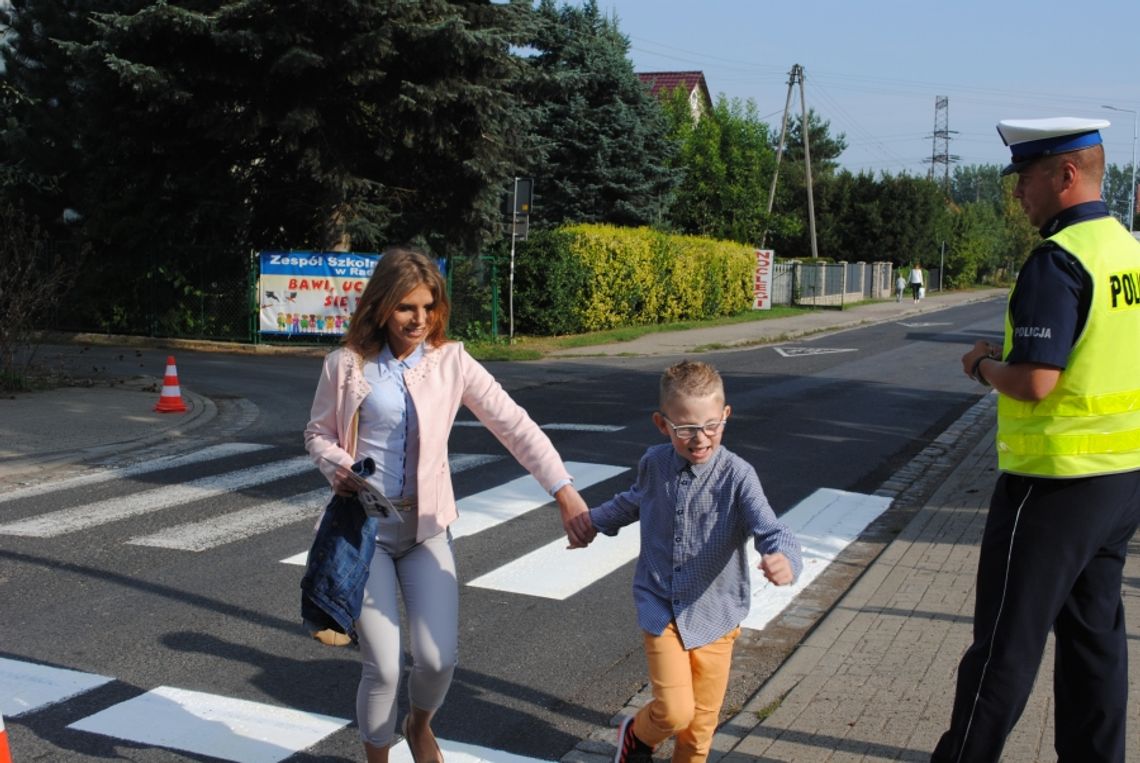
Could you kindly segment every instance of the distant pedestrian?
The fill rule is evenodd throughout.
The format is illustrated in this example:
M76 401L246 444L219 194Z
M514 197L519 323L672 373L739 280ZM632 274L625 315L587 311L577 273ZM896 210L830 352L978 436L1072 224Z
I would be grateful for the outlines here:
M997 446L1000 475L991 498L978 566L973 643L961 659L950 726L935 748L932 761L996 761L1029 696L1050 631L1055 634L1054 690L1056 758L1064 762L1125 761L1128 695L1128 646L1121 593L1124 559L1140 517L1140 310L1119 286L1140 271L1140 244L1112 216L1099 195L1106 162L1100 132L1107 120L1063 119L1001 121L997 130L1012 152L1012 162L1002 174L1018 173L1014 196L1045 240L1029 254L1008 300L1004 345L999 348L981 340L961 359L964 372L998 391Z
M901 272L900 272L896 280L895 287L896 285L896 302L901 302L906 288L907 282Z
M387 763L396 728L397 690L403 671L398 594L402 598L412 664L407 681L410 710L401 727L415 763L443 760L430 725L450 686L458 655L458 584L449 526L458 516L448 465L447 441L459 406L467 406L558 502L571 546L585 546L593 537L576 537L569 519L588 510L548 437L460 343L446 341L445 330L449 309L445 284L437 265L419 251L398 248L385 251L364 290L341 348L327 355L314 398L304 443L336 493L324 511L302 582L302 615L316 639L333 644L359 640L362 668L356 695L357 723L368 763ZM365 459L374 464L377 483L394 504L370 515L364 508L351 467Z
M684 361L667 369L660 382L659 408L652 421L671 442L650 447L641 459L635 484L627 491L575 518L579 537L598 531L613 536L622 527L640 521L640 552L633 583L634 597L648 661L653 700L620 724L615 763L650 762L654 746L675 735L674 763L706 761L728 683L734 641L750 608L747 544L751 540L762 555L760 570L775 585L791 584L802 568L800 545L789 528L777 520L752 466L720 445L730 412L720 375L706 363Z
M920 264L916 261L913 265L909 277L909 283L911 287L913 295L913 302L917 303L920 300L924 286L924 274Z

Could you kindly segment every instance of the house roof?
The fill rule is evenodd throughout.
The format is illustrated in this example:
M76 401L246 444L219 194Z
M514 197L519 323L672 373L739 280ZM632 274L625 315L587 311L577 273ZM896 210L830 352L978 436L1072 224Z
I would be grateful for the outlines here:
M711 110L712 102L703 72L699 71L681 71L679 72L643 72L637 74L638 78L650 87L651 93L655 96L660 97L671 92L679 87L684 88L688 93L699 87L705 106Z

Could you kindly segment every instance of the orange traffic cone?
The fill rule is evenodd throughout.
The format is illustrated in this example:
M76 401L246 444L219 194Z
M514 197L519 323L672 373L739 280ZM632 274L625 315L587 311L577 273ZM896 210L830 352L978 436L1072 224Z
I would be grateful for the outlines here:
M179 412L186 412L187 408L182 400L174 357L168 356L163 385L159 401L153 410L164 413Z
M0 717L0 763L12 763L12 760L9 746L7 733L4 724L2 715Z

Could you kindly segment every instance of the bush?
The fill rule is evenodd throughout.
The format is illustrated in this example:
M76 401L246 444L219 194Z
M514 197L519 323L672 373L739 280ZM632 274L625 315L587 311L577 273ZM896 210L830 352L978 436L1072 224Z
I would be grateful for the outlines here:
M646 228L622 228L605 225L582 224L536 233L519 247L516 257L516 324L522 332L540 335L555 335L728 315L747 309L752 299L753 259L752 248L731 242L662 233Z

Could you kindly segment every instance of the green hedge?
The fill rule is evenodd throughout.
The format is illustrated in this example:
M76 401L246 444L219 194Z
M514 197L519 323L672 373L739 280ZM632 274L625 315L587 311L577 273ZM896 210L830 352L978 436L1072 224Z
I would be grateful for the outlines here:
M731 315L748 308L752 300L754 259L753 248L732 242L667 234L645 228L623 228L605 225L581 224L532 234L528 241L516 245L515 315L518 331L535 335L560 335L618 327Z

